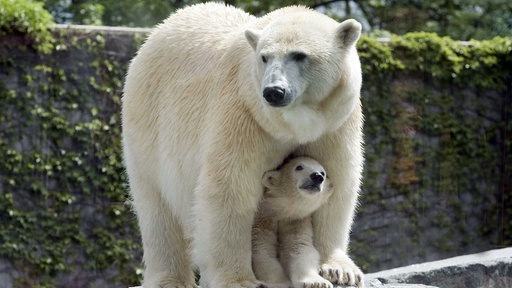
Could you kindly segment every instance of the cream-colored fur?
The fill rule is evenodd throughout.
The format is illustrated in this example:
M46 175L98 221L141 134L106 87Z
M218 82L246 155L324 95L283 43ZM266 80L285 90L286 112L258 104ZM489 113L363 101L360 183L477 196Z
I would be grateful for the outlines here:
M333 187L326 176L324 168L312 158L304 157L297 157L287 162L277 170L269 171L264 174L263 183L265 187L264 197L260 203L253 227L253 235L252 242L253 252L252 257L253 269L257 279L263 281L273 287L318 288L333 288L332 284L319 275L320 256L313 244L313 232L311 218L312 213L324 204L332 193Z
M178 11L154 29L131 63L127 74L122 105L123 145L131 192L141 231L145 261L144 287L195 287L192 269L193 262L200 268L202 288L223 288L256 287L260 285L251 268L251 231L254 215L262 195L261 174L274 168L290 153L309 155L323 164L336 189L329 201L313 215L314 244L319 252L322 271L342 271L339 277L331 277L333 282L356 283L361 279L361 272L346 254L349 232L357 199L363 162L362 149L362 118L359 96L361 81L361 69L355 46L362 27L355 20L348 20L340 24L324 15L302 7L282 8L257 19L238 9L214 3L192 6ZM262 92L269 87L287 91L274 101Z

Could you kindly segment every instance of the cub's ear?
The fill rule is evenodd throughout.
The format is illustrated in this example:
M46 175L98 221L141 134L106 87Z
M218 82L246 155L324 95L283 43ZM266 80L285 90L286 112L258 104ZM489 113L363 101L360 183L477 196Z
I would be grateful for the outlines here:
M245 31L245 36L248 42L255 51L260 37L261 32L256 30L249 29Z
M271 188L277 185L277 181L279 176L279 172L275 170L271 170L273 171L268 171L264 173L262 181L264 187Z
M353 19L349 19L344 21L340 23L337 29L336 34L339 40L340 40L343 47L349 47L355 45L361 34L362 27L360 23Z

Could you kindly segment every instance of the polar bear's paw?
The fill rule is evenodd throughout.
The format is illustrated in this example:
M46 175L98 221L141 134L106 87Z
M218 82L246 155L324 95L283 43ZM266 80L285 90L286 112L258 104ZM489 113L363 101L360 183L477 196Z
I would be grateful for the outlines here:
M333 284L320 276L321 275L312 275L303 279L302 279L296 283L295 283L294 287L297 288L333 288Z
M171 275L167 272L159 272L155 273L146 273L145 278L143 283L143 287L154 288L198 288L194 280L191 275L189 280L178 279L178 278Z
M146 283L144 283L144 287L149 287L168 288L198 288L198 286L194 284L186 284L174 283L167 282L159 284L156 286L149 285Z
M168 288L198 288L198 286L194 284L186 284L173 282L169 281L165 281L161 282L158 284L152 284L145 281L143 287L149 287Z
M360 287L364 287L363 273L347 256L347 259L343 261L330 261L320 266L320 275L334 284L354 286Z
M158 287L173 288L198 288L198 286L194 284L174 284L176 285L172 285L160 286Z

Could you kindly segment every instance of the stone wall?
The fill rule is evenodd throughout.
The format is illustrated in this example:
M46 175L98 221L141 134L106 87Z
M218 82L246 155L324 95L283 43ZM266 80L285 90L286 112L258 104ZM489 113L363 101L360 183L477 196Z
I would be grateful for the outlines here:
M149 30L99 27L74 27L59 26L53 32L55 39L53 51L49 54L37 53L23 35L14 33L0 36L0 287L126 287L128 283L137 283L140 277L141 257L140 241L135 217L131 210L126 188L120 145L120 103L122 84L128 63Z
M353 227L351 250L357 261L368 272L499 248L510 244L512 237L507 231L512 223L508 209L512 203L510 182L512 178L511 163L512 152L510 144L512 107L512 82L510 72L501 73L506 82L484 83L483 78L499 71L481 67L473 69L470 58L459 59L467 74L457 72L449 61L442 60L456 55L438 53L444 49L464 49L462 45L470 45L470 50L484 43L453 43L445 39L429 40L427 34L407 35L401 39L416 39L416 44L402 44L396 39L388 43L392 53L380 60L377 53L367 58L365 40L359 46L365 73L362 94L365 113L366 163L363 189L359 211ZM380 74L367 67L380 62L391 63L398 59L405 68ZM509 58L498 61L503 69L510 71L511 63ZM485 61L484 56L471 56L479 65ZM507 45L510 52L510 39ZM448 75L441 76L444 70Z

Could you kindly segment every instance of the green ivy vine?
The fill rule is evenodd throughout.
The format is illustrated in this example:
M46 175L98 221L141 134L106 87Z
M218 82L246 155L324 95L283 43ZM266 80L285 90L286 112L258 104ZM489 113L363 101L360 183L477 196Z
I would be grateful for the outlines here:
M379 43L375 39L362 37L358 47L363 67L363 106L365 110L366 163L361 206L358 217L364 218L367 212L365 206L379 205L383 212L393 209L408 222L403 229L417 251L418 257L426 258L426 250L434 248L448 255L464 254L472 247L488 249L512 245L512 190L510 182L512 178L512 143L511 139L512 123L512 39L500 37L485 41L472 41L464 43L430 33L419 32L394 37L387 43ZM351 245L358 262L365 268L379 267L378 259L367 258L367 242L357 243L359 239L376 239L375 231L356 231L356 240ZM436 238L429 238L432 230L438 230ZM428 247L423 253L421 247Z
M51 30L47 28L55 47L47 54L47 46L28 30L4 31L0 38L12 40L0 46L0 155L0 258L9 260L16 271L14 287L50 287L72 285L76 287L87 286L100 280L110 285L123 286L140 283L140 241L135 217L130 206L121 152L119 107L123 80L129 54L122 59L114 58L105 53L107 42L102 32Z
M24 44L17 47L30 46L42 53L50 53L53 46L53 37L50 31L50 27L54 24L50 13L43 8L44 3L25 0L0 0L0 36L3 36L5 42L11 44ZM17 38L23 41L22 43L17 43L5 37L14 34L24 34L26 37Z

